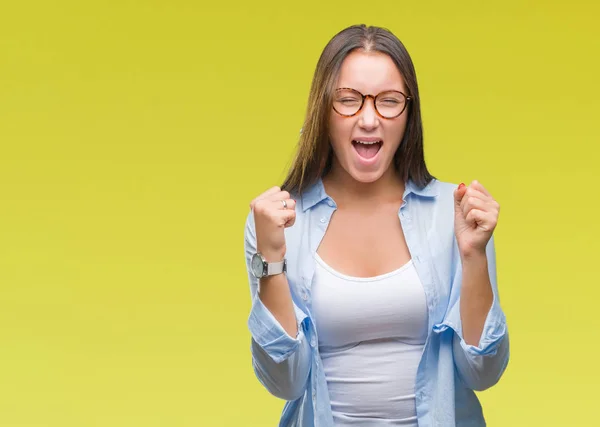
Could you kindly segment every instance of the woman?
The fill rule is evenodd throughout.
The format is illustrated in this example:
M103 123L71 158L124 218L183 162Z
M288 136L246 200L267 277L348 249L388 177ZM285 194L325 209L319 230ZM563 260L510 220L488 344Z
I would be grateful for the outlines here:
M413 63L401 42L385 28L352 26L338 33L325 48L317 64L296 158L283 185L269 190L252 200L245 231L245 247L252 302L249 320L253 366L259 381L274 395L286 401L279 426L485 426L482 409L474 390L485 390L497 382L508 364L509 344L506 322L498 297L493 232L498 219L499 205L479 181L457 186L438 181L428 172L424 159L419 93Z

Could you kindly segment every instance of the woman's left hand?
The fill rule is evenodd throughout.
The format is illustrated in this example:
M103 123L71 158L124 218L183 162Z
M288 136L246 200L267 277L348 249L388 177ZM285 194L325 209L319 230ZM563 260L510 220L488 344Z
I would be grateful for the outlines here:
M455 233L461 257L468 256L479 253L485 254L485 248L492 235L497 223L499 214L499 205L486 189L475 179L468 187L462 184L454 191L455 211Z

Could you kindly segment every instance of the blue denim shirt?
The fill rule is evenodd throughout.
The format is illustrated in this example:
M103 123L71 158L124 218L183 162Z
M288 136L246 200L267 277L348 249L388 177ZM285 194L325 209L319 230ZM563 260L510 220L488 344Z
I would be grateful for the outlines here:
M487 316L478 347L467 344L463 339L460 312L460 296L462 277L462 267L454 232L453 184L433 180L425 188L419 188L411 180L406 183L403 199L398 215L413 262L425 291L428 310L428 334L417 372L415 390L418 423L420 427L486 426L482 409L474 390L486 390L499 380L509 361L509 341L505 315L500 305L497 284L494 238L490 239L486 250L493 293L493 303ZM257 293L258 282L250 271L250 258L257 248L253 214L248 215L245 231L245 253L252 303L248 324L251 335L251 349L253 368L258 379L270 393L286 401L279 426L304 426L327 427L334 426L327 384L319 353L317 332L311 310L311 286L315 269L314 255L323 237L336 206L320 179L296 199L296 223L285 230L287 267L287 275L298 325L298 336L291 337L262 303Z

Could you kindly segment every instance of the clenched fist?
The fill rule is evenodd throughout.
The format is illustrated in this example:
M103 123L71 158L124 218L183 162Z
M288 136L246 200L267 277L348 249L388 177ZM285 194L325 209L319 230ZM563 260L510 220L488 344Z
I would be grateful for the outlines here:
M461 257L475 252L485 253L486 247L493 233L498 221L500 205L498 203L480 182L475 180L468 187L461 183L454 192L455 208L455 233Z
M257 197L250 203L250 207L254 214L257 246L257 250L263 255L268 262L277 262L283 260L286 252L284 229L293 225L295 221L296 215L295 209L296 203L287 191L282 191L280 187L273 187Z

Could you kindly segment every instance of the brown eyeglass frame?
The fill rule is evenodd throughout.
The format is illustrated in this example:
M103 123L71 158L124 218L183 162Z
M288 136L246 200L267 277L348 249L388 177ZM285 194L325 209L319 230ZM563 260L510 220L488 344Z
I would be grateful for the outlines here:
M359 109L354 114L350 115L343 114L336 110L332 102L332 107L335 112L341 116L346 117L352 117L360 113L364 105L366 98L372 98L373 102L374 109L377 115L383 119L393 119L399 117L406 109L408 105L412 98L400 91L394 90L387 90L375 95L368 94L364 95L356 89L350 88L339 88L335 90L336 93L341 90L349 90L354 92L361 96L362 100ZM376 100L378 96L384 93L388 93L393 92L400 93L404 97L406 101L404 107L398 115L391 117L386 117L381 114L378 110L376 104Z

